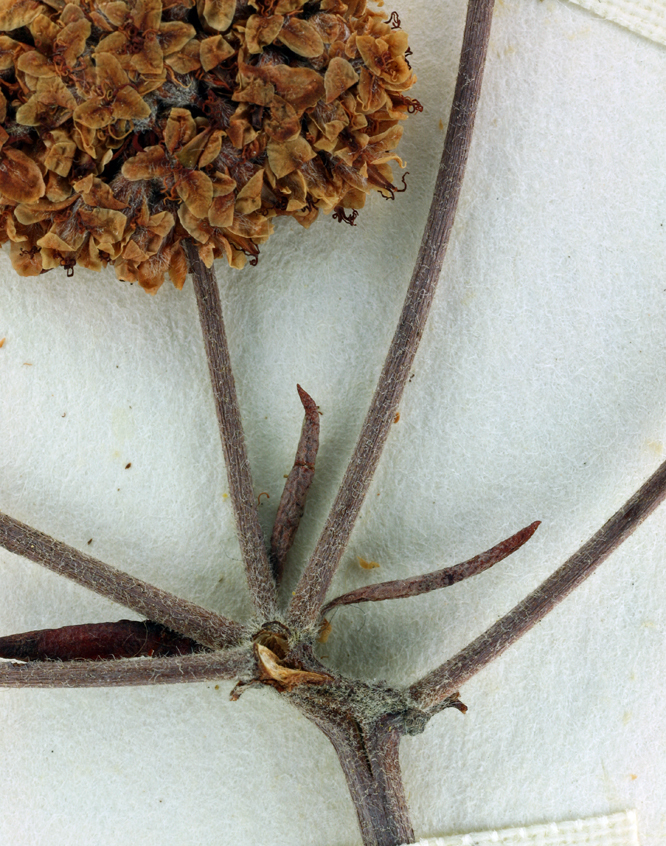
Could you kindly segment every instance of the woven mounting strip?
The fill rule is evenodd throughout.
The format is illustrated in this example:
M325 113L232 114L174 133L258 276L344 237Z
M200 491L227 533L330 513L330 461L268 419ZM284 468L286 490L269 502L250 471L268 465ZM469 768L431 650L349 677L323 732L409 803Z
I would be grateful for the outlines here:
M490 846L495 843L504 846L639 846L635 810L590 819L538 825L534 826L436 838L419 841L415 846Z
M570 0L574 3L662 45L666 45L666 0Z

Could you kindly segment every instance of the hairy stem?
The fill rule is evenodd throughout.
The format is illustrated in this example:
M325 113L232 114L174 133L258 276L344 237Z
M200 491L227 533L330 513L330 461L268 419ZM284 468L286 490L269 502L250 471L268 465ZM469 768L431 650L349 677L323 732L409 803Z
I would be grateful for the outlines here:
M380 457L405 386L428 315L442 266L457 206L469 150L480 91L491 24L494 0L470 0L468 10L458 75L446 139L429 214L416 263L403 308L373 399L354 452L326 524L293 597L289 610L289 620L299 627L307 628L315 625L328 589L348 541Z
M164 658L145 658L102 661L37 661L24 664L0 663L0 687L40 687L44 688L109 687L183 683L235 678L240 675L253 673L254 661L251 651L245 647L232 650Z
M231 501L234 512L238 537L250 592L257 611L266 618L274 617L276 610L276 589L261 527L259 522L235 385L225 333L219 292L213 269L204 265L195 246L189 239L184 244L193 280L224 455Z
M664 462L639 490L609 519L600 530L543 583L506 615L456 655L409 688L411 695L421 708L432 708L459 688L466 681L503 653L507 648L529 630L574 590L625 540L629 537L666 497L666 462Z
M244 635L244 626L205 609L114 568L4 514L0 514L0 545L11 552L29 559L149 619L196 641L205 647L218 648L239 644Z

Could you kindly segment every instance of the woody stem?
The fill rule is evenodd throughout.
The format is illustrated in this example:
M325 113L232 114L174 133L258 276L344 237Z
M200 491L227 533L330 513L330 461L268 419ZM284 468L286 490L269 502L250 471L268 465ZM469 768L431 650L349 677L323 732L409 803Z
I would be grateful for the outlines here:
M276 614L276 588L259 522L235 385L224 326L220 297L214 270L205 266L194 243L188 239L184 243L194 286L226 466L230 497L235 517L237 532L249 588L257 611L269 620Z
M430 309L450 235L466 166L480 92L491 25L494 0L469 0L460 64L446 139L429 214L416 263L403 308L374 396L354 452L323 531L296 590L289 608L289 618L292 623L305 629L315 625L328 589L345 549L379 460L414 360Z

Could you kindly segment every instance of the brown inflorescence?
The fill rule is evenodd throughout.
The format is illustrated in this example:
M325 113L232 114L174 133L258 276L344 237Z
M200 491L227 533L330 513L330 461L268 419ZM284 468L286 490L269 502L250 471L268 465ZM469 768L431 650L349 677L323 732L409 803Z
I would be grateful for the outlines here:
M321 211L352 222L371 190L392 198L395 191L391 167L402 131L400 123L415 107L405 93L416 81L407 59L408 41L397 20L366 8L366 0L73 0L0 0L0 243L10 242L10 259L19 274L30 277L60 266L71 272L76 264L98 271L111 261L118 277L155 293L168 273L176 287L182 287L188 270L182 239L193 240L206 267L222 256L235 268L256 260L260 247L273 232L273 218L287 215L308 228Z

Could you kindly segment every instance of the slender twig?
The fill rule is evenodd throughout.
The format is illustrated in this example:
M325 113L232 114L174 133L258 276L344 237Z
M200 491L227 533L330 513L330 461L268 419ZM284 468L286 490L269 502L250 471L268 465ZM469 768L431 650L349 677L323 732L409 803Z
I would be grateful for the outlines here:
M204 265L194 244L187 239L184 244L193 280L214 398L228 478L229 492L236 522L237 532L249 588L256 608L267 619L274 617L276 610L276 589L258 516L236 392L224 327L219 291L213 269Z
M289 609L289 619L295 625L306 628L315 624L332 579L348 541L378 462L401 398L428 315L443 262L456 210L471 141L489 38L494 0L470 0L462 48L460 65L446 139L429 214L420 249L399 322L359 439L326 524L296 590Z
M219 648L238 644L246 633L243 626L116 569L4 514L0 514L0 546L41 565L155 622L163 625L208 647Z
M379 601L417 596L435 590L444 588L483 572L510 555L530 539L540 524L539 520L484 552L466 561L451 567L414 577L368 585L335 598L322 609L322 614L326 614L335 607L371 601Z
M102 661L37 661L24 664L0 663L0 687L42 687L46 688L109 687L200 682L209 680L230 679L252 673L254 666L254 659L250 649L238 648L232 650L164 658L145 658Z
M664 462L639 490L612 516L596 534L535 590L506 615L452 658L411 686L410 693L421 708L431 708L455 691L466 681L499 656L510 646L537 623L576 588L625 540L629 537L666 497L666 462Z
M270 542L270 558L276 582L280 583L287 555L292 545L304 511L307 495L314 476L316 459L319 443L319 414L315 401L297 384L297 388L305 413L302 429L293 466L286 481L277 511Z

